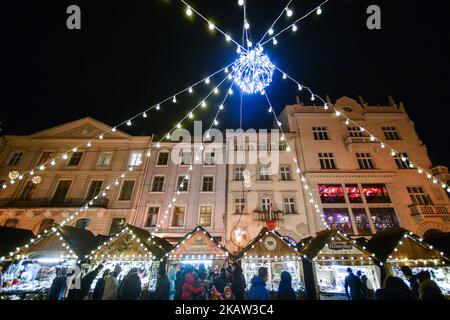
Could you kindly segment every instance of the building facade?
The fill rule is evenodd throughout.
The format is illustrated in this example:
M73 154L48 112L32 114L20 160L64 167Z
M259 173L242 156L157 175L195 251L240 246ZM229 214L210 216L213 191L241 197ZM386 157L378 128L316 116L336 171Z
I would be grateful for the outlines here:
M110 234L120 230L124 223L133 222L137 198L147 162L146 154L151 142L151 137L135 137L110 127L91 118L86 118L26 136L5 136L3 150L0 154L0 185L8 184L8 188L0 190L0 225L28 229L36 233L54 223L59 223L70 214L78 210L121 176L123 172L127 173L117 186L111 187L106 196L94 201L90 208L79 215L76 220L67 224L87 229L97 234ZM24 175L22 180L17 179L11 186L9 179L10 172L16 171L21 173L34 168L38 168L43 165L43 170L35 169L34 176ZM92 138L105 132L103 139L96 139L89 148L87 142ZM32 183L34 177L39 177L40 183ZM61 156L55 163L48 163L57 156ZM60 158L67 153L67 159ZM70 149L80 145L75 151Z
M302 104L297 98L297 104L287 106L280 115L280 121L285 125L285 130L297 133L296 150L300 165L317 197L321 201L326 221L330 226L339 228L350 235L366 236L400 226L422 236L428 231L450 232L450 210L449 199L445 191L439 184L435 184L423 174L419 174L417 168L411 168L408 159L445 181L449 181L448 168L433 166L428 156L426 147L415 131L414 124L409 118L402 103L397 105L390 97L388 106L369 106L361 97L359 102L344 96L335 102L336 108L347 115L359 125L364 127L391 147L381 148L380 142L374 141L356 126L336 116L332 110L324 110L323 106L310 106ZM314 223L316 227L321 225L321 218L316 214ZM391 154L393 148L397 153L394 158Z
M188 145L180 149L180 145L173 143L154 144L144 180L142 191L137 208L137 214L134 225L152 232L157 230L156 234L173 243L177 242L196 227L200 226L207 230L211 235L219 241L223 241L224 231L225 202L226 194L226 167L222 160L217 161L223 151L223 144L201 150L193 145ZM190 176L186 180L186 175ZM192 164L192 170L189 169Z

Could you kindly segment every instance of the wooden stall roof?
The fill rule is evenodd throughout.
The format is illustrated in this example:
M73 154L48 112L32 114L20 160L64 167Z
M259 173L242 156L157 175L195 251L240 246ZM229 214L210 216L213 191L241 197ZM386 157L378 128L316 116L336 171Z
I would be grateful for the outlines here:
M374 235L370 241L366 245L366 247L369 252L374 253L379 260L384 262L389 259L394 260L398 259L401 260L405 259L412 260L433 260L446 258L439 251L433 248L433 249L417 236L404 229L393 230Z
M432 235L426 238L425 242L432 245L432 246L436 247L437 250L442 251L445 255L446 257L450 257L450 233L440 233L438 234Z
M65 242L77 257L81 258L98 245L98 241L93 233L87 230L66 226L55 225L53 229L47 234L42 235L41 238L32 243L28 247L21 250L21 255L28 255L41 252L64 252L67 256L70 251L61 245Z
M0 257L9 257L9 253L16 251L16 247L22 247L35 236L31 230L12 228L0 226Z
M371 253L366 250L361 246L356 241L346 237L337 230L333 229L319 232L316 235L301 251L302 254L310 261L316 258L324 264L330 264L349 263L357 265L360 264L367 264L367 262L373 263L374 260Z
M194 230L186 235L175 245L171 251L167 253L167 257L179 255L183 256L188 255L224 255L230 257L231 255L228 250L213 237L211 235L208 231L198 225Z
M94 250L89 253L89 257L94 258L96 257L102 259L106 257L130 257L139 258L151 254L158 259L162 258L172 246L165 240L155 236L152 237L148 231L130 225L126 225L122 231L113 237L108 237L108 240L102 243Z
M297 248L284 239L282 235L276 231L271 231L264 227L260 232L257 237L250 242L241 252L239 255L239 260L245 256L280 256L299 256L300 254ZM268 249L265 243L266 239L270 237L276 239L276 243L273 250Z

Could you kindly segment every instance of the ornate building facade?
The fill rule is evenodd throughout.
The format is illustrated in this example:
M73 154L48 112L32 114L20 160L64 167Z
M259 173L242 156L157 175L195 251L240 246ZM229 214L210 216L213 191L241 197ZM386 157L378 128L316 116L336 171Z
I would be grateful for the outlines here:
M122 173L132 168L120 182L120 184L110 189L106 196L94 201L90 208L79 215L71 224L78 227L88 229L97 234L109 234L117 232L124 224L133 221L139 189L142 185L143 173L147 164L146 154L151 142L151 137L134 137L106 125L91 118L86 118L26 136L5 136L3 150L0 154L0 185L8 184L7 189L0 189L0 225L28 229L36 233L54 223L58 223L92 199L109 185L114 183ZM12 171L23 172L35 168L34 176L24 175L23 179L11 185L8 176ZM86 143L92 138L105 132L102 140L96 139L89 148ZM58 158L54 164L49 164L50 160L67 153L67 159ZM83 146L70 151L75 146ZM44 170L38 169L42 164Z

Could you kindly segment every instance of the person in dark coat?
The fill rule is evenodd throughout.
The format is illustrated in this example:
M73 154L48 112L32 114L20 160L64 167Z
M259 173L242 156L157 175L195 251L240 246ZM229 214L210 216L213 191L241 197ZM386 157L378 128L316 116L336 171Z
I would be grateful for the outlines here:
M290 273L284 270L281 274L281 279L276 297L277 300L296 300L297 298L296 294L293 288L292 287L292 277Z
M346 276L344 284L346 294L349 300L364 300L362 285L360 278L353 274L353 272L351 268L347 268L348 275Z
M110 275L111 271L108 269L106 270L105 270L101 278L98 279L94 289L92 297L93 297L93 300L102 300L104 288L105 286L105 279Z
M141 295L142 286L140 278L138 274L138 268L132 268L127 275L123 280L119 288L118 293L118 300L138 300Z
M227 280L226 272L225 268L222 268L220 272L220 274L213 282L213 284L218 291L223 295L224 291L224 289L227 285Z
M93 270L88 273L82 278L81 283L81 287L83 298L86 298L89 294L90 289L93 282L98 275L101 270L103 269L103 265L101 264L100 264Z
M266 282L268 278L268 272L267 268L261 266L258 270L258 275L254 276L251 281L251 286L250 290L249 295L250 300L269 300L269 293L267 289L266 288Z
M359 269L356 274L356 275L361 281L361 288L363 296L363 300L368 300L368 291L367 280L367 276L363 275L361 271Z
M413 273L410 267L406 266L402 266L401 269L402 272L408 281L410 289L411 289L414 294L418 297L419 295L419 283L417 278Z
M57 270L57 274L53 281L52 282L51 286L47 295L47 300L62 300L62 296L66 288L67 277L66 272L66 268L62 268Z
M383 288L376 291L376 296L377 300L417 300L414 294L403 280L400 278L392 276L388 276L384 282Z
M431 280L431 275L429 271L422 271L417 274L417 278L419 282L419 288L418 290L420 299L423 300L446 300L446 299L437 283L435 281Z
M181 266L179 271L177 271L175 278L174 285L175 283L175 289L174 300L181 300L182 288L184 283L185 271L183 266Z
M160 269L159 272L156 288L154 298L156 300L169 300L170 294L170 281L164 269Z
M239 263L235 263L233 272L232 277L232 284L231 288L236 300L245 300L246 296L245 289L246 291L246 282L245 277L244 277L242 268Z

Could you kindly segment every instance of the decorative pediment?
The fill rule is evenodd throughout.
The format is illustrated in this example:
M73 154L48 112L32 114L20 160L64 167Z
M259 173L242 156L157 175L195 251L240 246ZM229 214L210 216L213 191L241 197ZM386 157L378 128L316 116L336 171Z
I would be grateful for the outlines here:
M89 117L87 117L82 119L68 123L42 131L36 133L30 136L33 138L49 138L53 139L58 138L62 139L66 138L73 139L92 139L99 136L101 134L107 132L103 135L105 139L129 139L132 137L125 133L118 130L116 132L112 132L112 127L105 124Z

